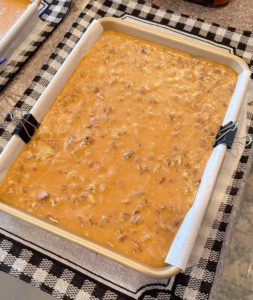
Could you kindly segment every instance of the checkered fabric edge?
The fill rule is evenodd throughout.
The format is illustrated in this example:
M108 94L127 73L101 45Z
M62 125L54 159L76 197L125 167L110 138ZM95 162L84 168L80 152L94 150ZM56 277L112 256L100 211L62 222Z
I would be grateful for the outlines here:
M148 20L157 24L181 31L197 38L202 38L218 45L224 45L231 48L235 54L243 58L253 70L253 33L246 31L242 31L229 27L225 28L202 20L160 9L155 6L151 6L143 1L119 0L113 1L106 0L102 1L93 1L87 5L63 40L51 56L49 61L43 67L23 96L15 105L14 110L20 108L25 111L29 111L57 71L92 20L107 16L121 17L127 14L141 19ZM93 296L100 299L128 299L127 295L114 290L110 286L106 286L100 282L83 275L56 260L54 260L34 249L25 247L14 238L7 238L5 232L2 236L3 242L13 246L5 248L0 243L0 249L3 253L0 260L0 268L6 272L11 273L26 281L30 282L51 294L63 299L83 299L87 296ZM185 272L180 274L168 281L168 284L155 284L143 287L135 298L146 299L208 299L212 285L224 238L231 213L246 170L251 146L247 146L244 151L233 177L231 185L227 187L226 196L217 213L217 218L213 224L211 233L206 242L203 254L197 265L187 268ZM10 138L14 126L7 116L0 128L0 144L2 148ZM252 115L248 114L248 133L253 134L253 120ZM82 279L77 285L72 283L75 276ZM23 252L31 254L22 258L23 262L18 260ZM30 258L40 257L39 265ZM37 274L46 268L46 271L41 276L33 274ZM20 249L17 255L11 251L15 251L16 247ZM79 291L84 298L78 297ZM10 271L16 268L21 268L16 271Z
M71 0L46 0L42 0L42 1L41 5L45 6L42 13L40 14L40 18L45 21L55 26L56 25L60 23L68 11L71 3Z
M68 10L71 2L71 0L59 0L47 1L43 0L40 5L43 8L40 14L40 18L44 21L46 25L41 32L34 37L33 41L28 44L26 48L22 51L12 60L10 62L4 69L0 74L0 92L4 88L9 81L15 76L20 69L25 63L35 52L48 37L61 21L62 21Z
M98 284L87 276L76 270L66 266L62 263L50 257L46 256L40 252L32 248L28 247L14 239L9 237L9 233L3 230L0 230L0 270L20 279L27 283L31 284L35 286L57 298L66 300L75 299L84 300L82 299L87 299L92 295L94 300L97 299L132 299L125 295L117 292L113 289L101 283Z

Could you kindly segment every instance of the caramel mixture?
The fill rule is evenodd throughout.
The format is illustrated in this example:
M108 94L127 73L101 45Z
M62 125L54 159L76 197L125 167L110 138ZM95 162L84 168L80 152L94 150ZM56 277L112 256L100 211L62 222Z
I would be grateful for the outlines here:
M102 244L151 266L160 267L165 265L164 260L176 233L185 215L193 202L206 162L211 153L213 140L222 121L236 82L236 74L232 69L205 59L193 56L150 42L112 31L106 31L93 47L88 51L46 115L40 127L30 143L26 145L0 186L0 194L1 200L52 222L79 235Z
M3 36L10 28L26 9L30 2L29 0L0 0L0 40Z

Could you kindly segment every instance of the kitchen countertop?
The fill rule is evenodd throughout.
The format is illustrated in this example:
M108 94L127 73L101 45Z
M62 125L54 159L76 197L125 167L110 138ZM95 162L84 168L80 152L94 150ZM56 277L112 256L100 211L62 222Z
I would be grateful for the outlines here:
M212 291L211 298L220 299L236 299L234 295L245 295L245 299L253 299L253 290L252 283L253 273L249 267L250 262L244 266L247 273L248 285L244 283L240 284L238 280L241 274L236 263L235 255L247 255L242 253L243 249L238 250L235 245L244 238L243 242L247 244L243 232L245 223L243 223L244 215L236 223L236 217L235 216L230 225L228 234L218 268L215 283ZM74 19L78 16L80 9L86 1L78 0L73 0L71 10L65 19L36 53L8 86L0 95L0 117L10 110L23 93L33 78L38 72L43 64L47 61L51 53L56 46L62 39L65 33ZM253 11L252 0L232 0L230 4L221 8L209 8L183 1L184 0L153 0L152 3L168 9L173 10L196 17L227 26L235 27L240 29L253 31ZM251 199L253 195L253 186L249 179L246 186L246 193L242 202L242 214L246 215L253 210L253 205ZM236 226L236 230L234 234L235 238L232 242L231 250L231 254L227 257L231 237ZM224 266L225 256L228 264L225 268L225 277L222 282L217 285L221 280L221 276ZM3 290L9 287L6 280L4 285L0 280L0 289ZM24 284L24 288L31 289L34 287ZM251 226L245 227L253 233ZM251 172L249 178L253 178L253 172ZM221 288L217 293L217 286ZM238 273L238 279L236 276L234 273ZM10 285L14 285L10 279ZM246 209L244 206L244 201L246 204ZM39 296L35 298L40 300ZM235 267L231 269L231 265ZM253 258L251 253L252 262ZM230 271L233 272L232 276Z
M226 6L218 8L212 8L199 5L184 1L184 0L155 0L151 2L157 5L182 13L203 19L213 22L218 23L225 26L230 26L235 27L239 29L253 31L253 11L252 0L233 0Z

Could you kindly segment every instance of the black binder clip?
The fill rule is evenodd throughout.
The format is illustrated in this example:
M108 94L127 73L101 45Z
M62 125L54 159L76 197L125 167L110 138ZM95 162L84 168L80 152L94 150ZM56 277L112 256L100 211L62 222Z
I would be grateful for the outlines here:
M24 114L19 122L15 128L12 134L14 135L18 135L26 144L30 141L36 130L39 126L40 125L38 122L31 113L27 113L29 114Z
M235 137L238 127L238 121L234 122L231 121L225 125L220 127L218 134L216 136L213 146L214 147L222 143L225 143L228 149L231 149L232 145L234 141Z

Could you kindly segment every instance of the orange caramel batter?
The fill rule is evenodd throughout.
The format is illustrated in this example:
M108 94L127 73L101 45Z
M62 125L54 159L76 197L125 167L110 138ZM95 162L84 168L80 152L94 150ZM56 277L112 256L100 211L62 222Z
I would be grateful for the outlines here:
M223 118L235 86L237 75L232 69L205 59L193 56L150 42L112 31L106 31L102 36L83 58L52 106L44 118L40 127L30 143L25 146L0 186L0 197L3 201L39 217L45 218L59 226L151 266L162 267L167 253L178 229L193 201L207 160L212 150L212 143Z
M32 1L28 0L0 0L0 40L3 36L10 28L21 15L25 10L30 3Z

